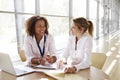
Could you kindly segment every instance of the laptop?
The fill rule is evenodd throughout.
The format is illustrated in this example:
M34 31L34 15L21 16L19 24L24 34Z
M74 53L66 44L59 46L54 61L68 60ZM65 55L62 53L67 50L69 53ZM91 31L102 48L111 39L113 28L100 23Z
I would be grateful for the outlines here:
M22 66L22 69L19 68L21 67L17 67L18 65L14 66L10 57L9 54L1 53L0 54L0 69L3 71L7 72L16 76L21 76L26 74L31 73L34 71L28 67L24 65L19 65Z

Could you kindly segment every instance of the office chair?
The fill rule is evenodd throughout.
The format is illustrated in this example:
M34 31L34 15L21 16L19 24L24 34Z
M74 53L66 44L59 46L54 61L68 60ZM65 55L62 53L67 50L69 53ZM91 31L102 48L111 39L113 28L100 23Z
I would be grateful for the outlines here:
M20 57L23 62L27 61L26 60L25 51L23 50L21 50L19 54Z
M92 53L92 66L93 66L99 69L102 69L106 60L107 57L106 54L102 53Z

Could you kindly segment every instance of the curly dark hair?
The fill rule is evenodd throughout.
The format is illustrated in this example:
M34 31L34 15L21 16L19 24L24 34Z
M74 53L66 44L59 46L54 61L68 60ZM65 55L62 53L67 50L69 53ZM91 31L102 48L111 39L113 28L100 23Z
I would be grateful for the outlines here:
M47 19L45 17L41 17L37 15L38 16L33 16L26 20L25 25L27 34L31 36L34 36L35 34L35 25L38 20L43 20L45 23L46 30L45 33L48 34L48 29L49 25Z

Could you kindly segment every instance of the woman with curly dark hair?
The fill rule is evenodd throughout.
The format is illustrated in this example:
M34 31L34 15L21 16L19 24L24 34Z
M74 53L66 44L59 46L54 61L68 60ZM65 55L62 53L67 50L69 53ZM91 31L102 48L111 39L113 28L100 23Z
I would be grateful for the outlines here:
M37 16L33 16L31 17L27 20L26 21L25 25L26 27L26 31L27 35L26 35L24 40L25 48L25 54L27 58L27 61L31 64L40 64L45 65L46 61L47 62L51 64L55 62L57 58L56 59L55 53L56 55L56 50L53 36L50 33L49 35L48 28L49 27L47 19L44 17Z

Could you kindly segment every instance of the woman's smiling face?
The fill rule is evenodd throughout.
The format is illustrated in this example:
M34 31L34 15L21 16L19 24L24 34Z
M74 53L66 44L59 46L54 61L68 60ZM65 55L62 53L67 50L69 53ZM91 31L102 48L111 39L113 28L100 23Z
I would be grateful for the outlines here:
M35 25L35 31L36 35L41 35L42 37L45 33L46 29L45 22L42 20L38 20Z

